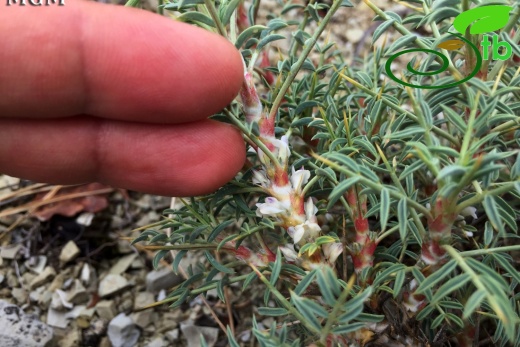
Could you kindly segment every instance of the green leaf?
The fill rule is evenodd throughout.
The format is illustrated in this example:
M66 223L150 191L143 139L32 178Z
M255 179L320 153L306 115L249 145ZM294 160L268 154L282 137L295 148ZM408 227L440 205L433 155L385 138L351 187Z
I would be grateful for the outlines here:
M362 304L353 307L348 310L337 318L338 322L343 323L347 323L355 319L362 313L363 309L364 308Z
M333 334L340 335L347 334L358 330L366 326L366 323L362 322L357 322L350 324L346 325L342 325L335 327L332 331Z
M511 260L506 259L506 257L501 254L497 253L492 253L491 255L502 268L516 280L516 282L520 283L520 272L510 263L514 263L514 262L511 258Z
M377 274L375 279L372 285L376 288L385 281L387 280L390 275L399 271L400 271L406 267L405 265L401 264L394 264L389 267L383 271Z
M213 257L209 251L205 251L204 253L206 257L206 258L214 268L220 271L225 273L230 274L234 273L234 270L228 268L224 266L217 262L215 258Z
M232 0L224 6L223 7L224 10L222 11L223 13L221 17L221 21L224 26L228 25L231 17L233 13L237 8L241 0Z
M158 243L156 242L166 241L168 238L169 237L165 234L161 233L156 235L150 239L149 244Z
M486 296L486 291L482 290L478 290L472 294L467 301L465 307L464 306L463 318L466 319L470 317L472 313L476 310Z
M329 201L326 209L330 209L337 201L339 199L343 196L343 194L347 192L347 190L360 180L362 178L359 176L356 176L349 178L340 182L332 191L329 196Z
M420 284L416 290L416 293L422 293L427 290L431 289L435 286L441 281L448 277L457 266L456 260L451 260L429 276Z
M244 281L242 288L242 292L250 285L253 280L258 278L257 274L254 272L253 272L249 274Z
M254 36L258 36L262 31L263 30L267 29L267 27L262 25L255 25L250 27L249 27L242 32L238 37L235 43L235 47L238 48L242 47L243 44L250 38Z
M346 155L340 153L334 152L332 153L328 153L324 156L329 159L335 161L339 162L338 163L343 165L350 170L357 173L360 171L359 167L355 160Z
M192 11L190 12L186 12L177 17L177 20L183 22L196 24L200 26L206 25L211 27L215 27L215 24L213 20L209 17L204 14L197 12Z
M157 270L160 260L163 258L169 253L169 250L159 250L155 255L153 259L153 268Z
M186 300L189 296L190 292L188 288L179 288L180 294L178 293L174 295L180 295L178 299L172 304L168 307L173 308L177 308L181 306Z
M390 198L389 191L386 187L381 190L380 199L380 217L381 231L385 231L386 229L390 208Z
M449 165L445 167L441 170L440 171L437 176L437 180L442 181L446 179L453 180L457 180L457 181L467 172L467 168L459 165Z
M403 242L406 240L407 234L407 218L408 214L407 205L407 201L405 198L401 198L398 204L398 213L399 231L400 237Z
M299 115L300 114L305 110L309 108L312 108L320 105L317 101L313 100L308 100L299 104L296 108L294 112L295 115ZM309 117L311 121L314 120L312 117ZM291 126L295 126L294 122Z
M496 201L493 196L486 195L484 199L483 204L485 211L494 229L498 231L499 235L505 235L505 230L501 220Z
M335 294L337 295L339 291L339 287L335 275L330 267L324 267L321 271L317 272L317 282L324 301L330 306L334 306L337 300Z
M372 44L373 46L378 39L378 38L392 26L395 21L394 19L389 19L381 24L375 29L373 34L372 37Z
M400 49L405 48L415 41L417 38L417 36L410 34L411 35L406 35L399 38L392 44L390 46L385 53L385 56L388 56Z
M284 308L280 308L262 307L258 307L258 314L265 316L283 316L289 314L289 312Z
M260 50L268 44L277 40L285 39L285 36L278 34L271 34L273 35L269 35L260 40L258 44L257 45L256 50L260 51Z
M187 250L180 250L176 255L174 260L172 264L172 268L176 275L177 273L178 275L178 268L181 261L184 256L187 252Z
M321 331L321 325L310 306L311 301L307 299L299 297L295 292L291 292L291 301L299 312L305 319L307 324L313 327L317 331ZM322 307L323 312L326 314L326 312Z
M240 347L240 346L237 341L236 341L230 328L229 325L226 328L226 333L228 340L229 346L232 347Z
M279 247L277 250L276 259L272 266L272 269L270 279L270 284L275 285L277 281L281 271L282 263L282 257L281 252Z
M303 293L310 284L314 279L317 269L310 271L306 276L302 278L296 287L295 286L294 293L297 295L302 295Z
M234 220L229 220L225 221L220 224L215 228L212 231L209 235L207 240L209 241L207 242L212 242L224 229L233 223L234 223Z
M394 293L393 295L394 299L398 296L404 283L405 279L406 271L404 270L400 270L402 271L397 272L395 280L393 289Z
M493 239L494 235L494 230L490 222L488 221L485 222L484 231L484 243L486 247L490 245Z
M465 285L471 278L470 274L464 273L464 274L454 277L449 280L442 285L435 293L431 301L435 303L449 295L449 294Z

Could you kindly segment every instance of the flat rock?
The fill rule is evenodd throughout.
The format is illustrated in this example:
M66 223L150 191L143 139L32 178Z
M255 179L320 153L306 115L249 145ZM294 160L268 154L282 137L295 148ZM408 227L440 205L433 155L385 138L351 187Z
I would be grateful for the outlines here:
M69 323L69 319L66 311L59 311L52 308L49 308L47 312L47 324L54 327L63 329L67 328L67 327Z
M59 346L62 347L75 347L80 346L81 342L81 334L79 330L78 329L74 329L70 331L60 340Z
M18 253L22 246L20 244L16 244L16 245L1 247L0 250L0 257L4 259L8 259L12 260L17 258Z
M50 305L51 308L57 310L63 310L64 308L71 309L74 305L68 301L67 298L67 293L59 289L57 289L52 295Z
M37 274L41 274L45 268L45 267L47 263L47 257L45 256L33 256L24 263L29 270Z
M18 304L22 305L26 303L28 298L29 294L25 289L21 288L13 288L11 294Z
M126 288L129 284L125 277L117 274L109 274L103 278L100 282L98 290L98 294L103 298L116 293Z
M64 246L60 253L59 258L60 262L64 264L69 262L76 258L80 253L81 252L80 250L75 243L71 240Z
M147 344L147 347L165 347L167 346L167 342L161 337L158 337L156 338Z
M35 288L40 286L46 283L51 281L56 275L56 272L53 267L49 266L47 266L43 271L30 282L30 286L31 288Z
M139 338L140 334L140 330L136 326L130 317L126 316L123 312L110 321L107 332L110 341L113 347L131 347L135 346Z
M200 336L204 336L207 346L211 347L214 346L217 341L219 330L218 328L206 327L195 326L190 323L180 325L182 333L187 340L188 347L201 347Z
M117 274L119 275L125 272L131 265L134 261L138 255L137 253L133 253L122 257L110 268L109 273L112 274Z
M154 296L152 293L146 292L138 292L136 296L134 302L134 310L137 309L141 308L154 303L155 301Z
M68 293L67 297L67 301L72 303L75 304L79 304L86 303L89 299L89 295L86 290L82 284L80 280L76 279L73 284L72 287Z
M97 303L95 307L97 313L100 318L107 320L107 321L112 319L116 314L116 307L114 301L110 300L102 300Z
M148 273L146 277L146 287L147 291L151 292L156 293L163 289L168 289L182 282L182 278L174 273L168 266L159 270L155 270Z
M145 311L136 312L131 314L131 317L135 324L141 328L144 329L149 326L152 322L153 315L153 311L149 310L145 310Z
M53 336L53 330L47 325L38 320L37 318L31 315L26 315L23 310L16 306L0 300L0 346L5 347L39 347L46 346Z

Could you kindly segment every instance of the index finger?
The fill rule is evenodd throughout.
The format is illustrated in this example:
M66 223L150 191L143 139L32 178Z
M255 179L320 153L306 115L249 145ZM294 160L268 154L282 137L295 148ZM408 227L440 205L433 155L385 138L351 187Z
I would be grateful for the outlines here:
M201 29L144 11L130 8L74 0L68 0L64 7L56 5L37 7L13 5L3 7L0 13L0 32L4 33L0 45L0 117L26 117L30 118L59 117L81 114L87 114L119 120L176 123L203 119L221 109L232 100L239 90L242 78L242 62L238 52L231 43L219 36Z

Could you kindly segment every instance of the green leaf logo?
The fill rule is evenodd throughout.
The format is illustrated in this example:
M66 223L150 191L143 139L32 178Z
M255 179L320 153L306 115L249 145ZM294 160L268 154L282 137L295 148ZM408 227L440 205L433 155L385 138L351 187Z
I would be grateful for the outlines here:
M467 28L471 25L470 34L479 34L487 32L491 32L500 29L506 25L509 19L509 13L512 9L512 7L503 5L490 5L476 8L466 11L457 16L454 21L453 26L459 33L464 34Z

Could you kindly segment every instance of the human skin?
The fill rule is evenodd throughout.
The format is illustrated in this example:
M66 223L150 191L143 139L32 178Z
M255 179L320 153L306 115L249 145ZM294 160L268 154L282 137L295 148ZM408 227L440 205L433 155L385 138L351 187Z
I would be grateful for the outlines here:
M239 91L243 74L241 58L234 46L224 39L207 31L141 10L78 0L67 0L64 6L2 6L0 10L0 129L0 173L41 182L60 184L75 184L95 181L118 187L167 196L186 196L210 193L234 177L243 165L245 158L245 146L239 131L232 126L206 119L226 106Z

